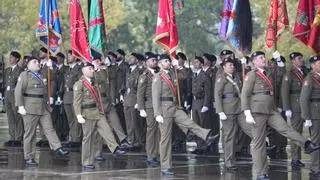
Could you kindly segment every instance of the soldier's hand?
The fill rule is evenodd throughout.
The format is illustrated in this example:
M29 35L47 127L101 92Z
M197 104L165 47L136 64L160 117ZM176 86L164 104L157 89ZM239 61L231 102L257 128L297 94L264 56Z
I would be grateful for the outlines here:
M190 104L189 106L187 101L184 101L184 106L186 109L187 110L191 107Z
M277 111L280 113L283 111L282 108L278 107L277 106Z
M241 59L241 64L246 64L247 63L247 59L244 57L242 58Z
M252 115L250 110L245 110L244 113L246 117L246 123L251 124L255 124L256 123Z
M203 106L201 110L201 113L207 112L209 110L207 106Z
M285 115L287 118L291 118L292 116L292 111L291 110L287 110L285 111Z
M51 60L48 60L47 64L46 62L47 67L50 67L48 68L53 69L53 65Z
M123 95L120 95L120 102L123 103L124 102L124 98Z
M156 121L159 123L163 123L164 121L163 117L159 115L157 116L156 117Z
M224 112L220 112L219 114L218 112L220 119L221 120L227 120L227 117L225 113Z
M55 98L51 97L49 99L49 103L51 106L54 102L54 99Z
M56 102L55 105L61 105L63 102L60 97L58 97Z
M77 115L77 119L78 123L82 124L85 123L85 120L82 115Z
M174 66L178 66L179 64L178 65L178 60L172 60L172 65Z
M138 104L135 104L134 109L138 109Z
M147 114L145 110L143 109L141 109L140 112L140 116L143 117L147 117Z
M24 106L19 106L18 109L18 113L22 115L26 115L27 114L26 110Z
M303 125L307 128L310 128L312 125L312 121L310 120L305 120L305 124Z

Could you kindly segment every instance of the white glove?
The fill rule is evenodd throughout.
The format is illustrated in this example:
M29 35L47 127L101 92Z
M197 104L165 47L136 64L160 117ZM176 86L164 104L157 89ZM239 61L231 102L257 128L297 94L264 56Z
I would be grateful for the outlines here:
M208 111L208 107L207 106L203 106L201 110L201 113L207 112Z
M53 65L51 60L48 60L46 64L48 68L49 67L51 69L53 69Z
M157 115L159 116L156 116L156 121L159 123L163 123L164 121L163 117L161 115Z
M111 62L109 58L110 57L106 57L104 61L104 63L106 66L110 66L111 64Z
M143 109L141 110L140 111L140 116L143 117L147 117L147 114L145 110Z
M123 95L120 95L120 102L123 103L124 102L124 98Z
M60 97L58 97L56 103L55 101L55 105L61 105L63 102Z
M284 67L285 66L284 62L280 61L282 60L277 60L277 66L280 67Z
M0 101L4 100L4 96L3 98L2 93L0 93Z
M280 55L279 51L275 51L273 54L273 58L277 60L279 59L281 55Z
M241 59L241 64L246 64L247 63L247 59L244 57L242 58Z
M291 118L292 116L292 111L291 110L287 110L285 111L285 115L287 118Z
M77 115L76 118L77 116L78 123L82 124L85 123L85 120L82 115Z
M134 109L138 109L138 104L135 104L134 107Z
M310 128L312 125L312 121L310 120L305 120L305 124L303 125L307 128Z
M277 110L280 114L282 112L282 108L278 107L277 106Z
M178 66L178 60L172 60L172 65L174 66Z
M218 112L220 119L221 120L227 120L227 117L225 113L224 112L220 112L219 114Z
M245 110L244 113L246 117L246 123L250 124L254 124L257 122L255 122L250 110Z
M51 97L49 99L49 103L51 106L54 102L54 99L55 98Z
M119 100L116 98L115 100L115 104L119 104Z
M26 115L27 113L25 108L23 107L25 106L19 106L18 109L18 113L22 115Z
M186 101L184 101L184 106L187 110L188 109L192 106L188 105L188 102Z

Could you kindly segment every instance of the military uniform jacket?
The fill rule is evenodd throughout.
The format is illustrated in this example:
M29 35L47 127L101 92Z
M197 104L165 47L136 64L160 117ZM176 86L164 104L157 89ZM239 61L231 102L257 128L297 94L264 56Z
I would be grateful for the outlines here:
M303 82L305 75L300 72L297 68L293 68L293 69L286 73L284 77L283 78L281 88L281 96L283 108L285 110L291 110L294 112L300 113L301 112L300 107L300 102L299 100Z
M154 113L155 118L156 117L160 115L166 118L174 117L174 115L177 109L177 103L176 94L174 94L172 90L174 90L176 93L176 83L173 78L175 77L170 72L170 70L168 74L164 71L162 70L158 73L160 74L155 75L152 84L152 101ZM162 76L163 76L169 80L170 82L170 85L165 81ZM171 84L172 89L170 87Z
M178 79L179 84L179 88L181 100L182 103L184 103L184 101L188 101L188 104L191 104L192 92L191 94L192 88L192 71L189 69L185 67L181 68L183 69L177 69Z
M195 73L192 79L192 91L193 99L203 99L203 106L205 106L210 107L212 91L211 93L211 82L210 80L203 70L202 69L198 75Z
M81 69L82 68L81 65L76 64L73 68L69 67L65 72L64 78L63 89L63 96L64 104L72 104L73 102L73 87L76 81L80 78L82 74Z
M305 79L302 88L300 98L301 115L303 119L310 120L315 120L320 119L320 75L314 72L310 72Z
M281 91L282 79L285 74L286 74L286 70L285 67L276 67L278 66L271 68L271 73L273 76L273 84L275 95L275 102L276 106L281 108L283 107L282 102L281 95Z
M123 62L119 65L115 65L116 67L116 98L119 98L120 95L124 95L124 94L126 91L126 74L129 70L129 66L123 59Z
M211 84L211 102L212 102L216 101L214 100L214 96L215 98L214 93L216 78L217 69L216 67L214 68L210 68L203 72L205 72L205 73L208 77L210 81L211 82L207 82Z
M256 69L247 73L247 74L244 80L243 85L241 96L241 106L242 110L249 110L253 113L271 114L275 109L276 108L274 100L273 91L265 80L258 75L258 73L263 73L259 71L261 70ZM266 76L271 84L273 84L273 81L271 71L266 71Z
M65 76L64 78L65 73L68 69L68 66L62 65L60 69L57 66L56 77L56 85L57 83L56 89L57 87L56 92L56 97L61 97L59 98L63 99L64 85L63 87Z
M115 105L116 101L115 101L117 94L118 94L116 89L117 83L117 69L116 65L112 65L108 67L107 68L108 75L110 90L110 99L111 103L114 103Z
M217 80L215 84L215 88L214 90L215 94L216 112L218 113L223 112L226 114L240 114L241 112L240 90L241 86L241 82L237 75L232 77L226 73L223 73L217 77Z
M110 108L111 103L110 98L110 85L108 77L108 73L107 70L103 69L98 69L100 70L96 71L96 82L99 88L99 90L101 98L105 112L107 112Z
M73 105L76 116L81 114L85 119L96 120L100 119L100 114L104 112L99 111L100 104L101 106L100 101L97 101L94 95L89 89L88 87L84 85L84 81L91 83L83 76L74 84L73 89L74 89L73 93L74 93ZM98 95L98 91L96 86L91 84L91 86L93 89L95 93L95 95Z
M57 87L56 80L57 76L56 78L56 71L57 71L55 66L53 65L50 69L50 95L51 97L55 96L56 91ZM43 77L43 81L45 84L46 85L48 84L47 79L48 81L48 69L47 65L43 65L41 68L39 74L40 72L42 79Z
M126 91L124 97L124 101L123 105L126 106L134 106L137 102L137 97L138 79L141 72L141 69L138 67L136 67L132 72L130 68L126 74Z
M138 87L137 92L137 100L138 108L139 110L144 109L148 109L153 108L152 101L152 80L154 75L152 73L149 69L146 69L139 77Z
M12 67L9 67L5 69L4 75L4 79L5 97L6 99L14 101L14 90L15 90L18 78L21 72L23 71L22 68L17 65L16 65L14 69L12 71Z
M43 79L40 74L29 72L31 71L23 71L19 76L15 91L15 102L16 106L24 106L28 114L41 115L43 115L45 111L49 107L47 104L48 100L47 93L47 87L44 83L42 79Z

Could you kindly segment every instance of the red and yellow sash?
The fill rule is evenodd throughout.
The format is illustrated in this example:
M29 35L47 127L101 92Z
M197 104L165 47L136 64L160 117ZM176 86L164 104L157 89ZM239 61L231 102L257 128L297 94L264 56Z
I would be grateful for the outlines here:
M299 79L302 84L304 79L304 78L300 71L298 70L294 70L292 73Z
M315 75L312 75L312 79L319 85L320 85L320 79L319 75L313 76Z
M95 100L98 105L99 110L100 112L104 112L101 105L98 94L97 94L95 90L92 86L87 80L83 80L82 82L85 87L89 89L89 90L93 96Z
M269 87L270 91L270 94L273 94L273 86L269 78L262 73L261 71L257 70L256 72L259 77L262 78Z
M176 98L177 93L176 90L176 89L174 85L170 79L167 77L169 76L164 73L160 73L160 77L168 84L171 91Z

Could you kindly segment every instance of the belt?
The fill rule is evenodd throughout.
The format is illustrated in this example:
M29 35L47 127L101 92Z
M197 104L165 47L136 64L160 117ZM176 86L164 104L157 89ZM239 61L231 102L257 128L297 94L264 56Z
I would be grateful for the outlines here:
M66 87L66 91L69 92L69 91L73 91L73 88Z
M23 95L26 97L30 97L39 98L44 98L44 95L32 94L24 93Z
M309 101L313 102L320 102L320 98L314 98Z
M255 92L252 92L252 95L256 95L260 94L265 95L272 95L274 94L269 92L271 91L259 91Z
M160 97L160 101L173 101L173 97Z
M233 98L238 98L239 97L238 94L228 93L224 94L223 93L222 99Z
M96 104L85 104L80 106L82 107L80 108L86 109L93 108L97 107Z
M107 97L107 93L105 92L103 93L101 93L101 97Z
M289 93L292 94L300 94L301 90L290 90Z
M193 96L193 99L196 100L202 100L203 98L204 97L199 97Z

